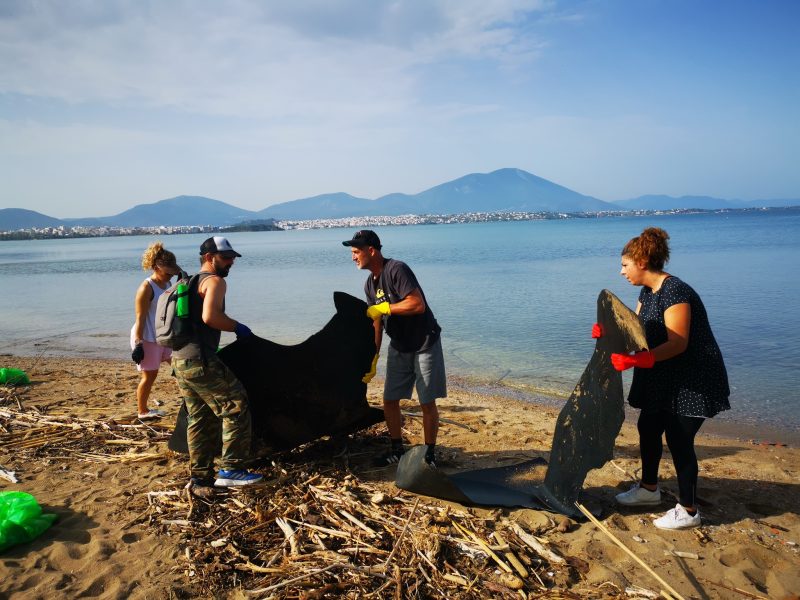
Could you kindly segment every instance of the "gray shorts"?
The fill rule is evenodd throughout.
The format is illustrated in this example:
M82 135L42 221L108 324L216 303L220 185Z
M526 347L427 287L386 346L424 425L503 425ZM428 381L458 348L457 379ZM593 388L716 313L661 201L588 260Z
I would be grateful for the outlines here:
M394 401L411 398L413 389L415 384L420 405L433 403L436 398L443 398L447 397L445 366L440 338L428 349L421 352L399 352L390 345L388 351L384 393L384 401Z

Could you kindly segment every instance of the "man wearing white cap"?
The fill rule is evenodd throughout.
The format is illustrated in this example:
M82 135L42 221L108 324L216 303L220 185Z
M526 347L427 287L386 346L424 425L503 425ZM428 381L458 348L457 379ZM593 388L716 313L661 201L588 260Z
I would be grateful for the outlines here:
M236 332L237 340L245 339L253 335L248 327L225 314L226 278L238 254L225 237L216 236L206 239L200 247L201 267L196 288L189 290L189 316L195 326L193 340L183 347L173 351L172 365L188 411L187 435L192 483L198 486L211 485L221 426L222 448L219 471L213 484L218 487L242 486L260 482L264 477L245 469L250 453L252 427L246 391L241 383L216 354L222 331Z

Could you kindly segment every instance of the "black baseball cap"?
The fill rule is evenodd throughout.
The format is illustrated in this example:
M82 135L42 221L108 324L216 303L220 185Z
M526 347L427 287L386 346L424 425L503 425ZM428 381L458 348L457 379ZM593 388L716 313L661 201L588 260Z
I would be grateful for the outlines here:
M205 240L200 247L200 255L203 255L207 253L220 253L224 258L237 257L241 257L241 255L233 249L229 242L225 237L218 236L214 236Z
M361 230L356 232L350 240L341 243L346 246L361 248L370 246L380 250L382 246L379 237L374 231L368 230Z

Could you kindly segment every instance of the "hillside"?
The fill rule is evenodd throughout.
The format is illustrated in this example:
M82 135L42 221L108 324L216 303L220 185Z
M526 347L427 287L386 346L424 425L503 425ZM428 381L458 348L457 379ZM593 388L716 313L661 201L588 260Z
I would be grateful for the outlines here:
M322 218L339 218L353 216L384 214L379 212L375 201L356 197L346 193L338 192L290 201L270 206L258 212L259 216L276 219L284 219L307 220Z
M615 205L579 193L519 169L505 168L487 174L475 173L447 182L413 195L397 193L389 194L372 201L353 197L347 194L333 194L273 205L261 211L262 215L280 219L333 218L351 216L418 214L452 214L468 212L582 212L612 210L620 210Z
M62 220L34 211L20 208L8 208L4 209L0 209L0 231L13 231L19 229L26 229L36 227L58 227L65 224Z
M72 225L134 227L197 225L213 225L217 226L232 225L246 219L259 218L256 212L242 209L218 200L199 196L187 196L183 195L149 204L140 204L128 210L113 216L98 218L66 219L64 221Z
M183 195L147 204L141 204L113 216L59 219L30 210L18 208L0 209L0 231L64 226L107 227L209 226L218 227L232 227L247 221L336 219L349 217L414 215L477 213L522 212L574 213L612 211L697 209L708 210L800 206L800 199L769 199L748 201L701 196L645 195L630 199L608 202L575 191L520 169L506 168L487 173L472 173L414 194L392 193L373 199L357 197L344 192L328 193L272 205L257 211L242 209L222 201L200 196Z

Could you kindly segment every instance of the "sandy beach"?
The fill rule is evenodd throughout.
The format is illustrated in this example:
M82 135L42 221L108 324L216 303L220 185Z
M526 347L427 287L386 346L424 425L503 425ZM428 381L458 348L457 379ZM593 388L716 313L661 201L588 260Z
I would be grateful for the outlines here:
M227 541L202 546L203 562L198 557L198 528L206 526L207 540L226 524L212 521L214 508L199 509L183 490L188 474L187 457L169 452L166 443L180 404L176 383L163 366L152 396L168 416L144 425L135 418L134 390L139 377L130 363L117 361L1 355L0 365L25 369L32 385L18 388L0 387L0 468L16 473L18 484L0 477L0 491L19 490L33 494L46 512L58 514L58 521L38 539L0 554L0 598L136 598L355 597L354 589L306 576L301 587L274 587L277 576L283 581L305 574L296 554L310 556L311 539L299 550L287 541L269 544L256 556L237 545L240 567L226 567L232 554ZM684 598L797 598L800 587L800 449L765 440L758 431L737 440L701 432L696 443L700 464L699 496L703 525L699 530L669 532L656 529L650 520L675 505L669 494L657 511L615 508L613 495L628 487L639 466L636 424L628 419L617 441L614 461L588 475L584 490L602 503L601 524ZM430 514L463 514L474 523L518 523L571 565L562 579L543 563L528 559L529 578L518 592L496 582L492 564L475 567L475 580L455 574L471 559L465 554L456 565L446 554L422 568L426 578L412 578L397 566L384 584L361 571L362 591L377 597L429 597L446 582L454 597L605 598L656 597L662 585L593 523L566 523L556 515L530 509L492 510L459 506L429 498L418 498L393 486L393 470L371 468L368 455L382 446L382 427L376 427L349 440L323 440L299 452L266 456L256 467L268 481L259 491L225 494L205 502L236 505L242 517L256 519L246 530L270 529L271 540L284 539L274 522L296 474L303 473L309 490L350 488L354 499L365 489L390 503ZM539 456L547 458L558 409L474 391L455 379L449 397L439 403L443 423L440 430L441 468L451 471L506 465ZM387 563L425 535L418 529L399 538L397 555L373 542ZM669 492L678 492L671 461L665 448L661 485ZM421 443L421 424L414 417L406 419L405 431L409 444ZM369 386L369 402L378 406L382 381ZM269 519L258 508L271 496ZM439 527L427 536L446 535Z

